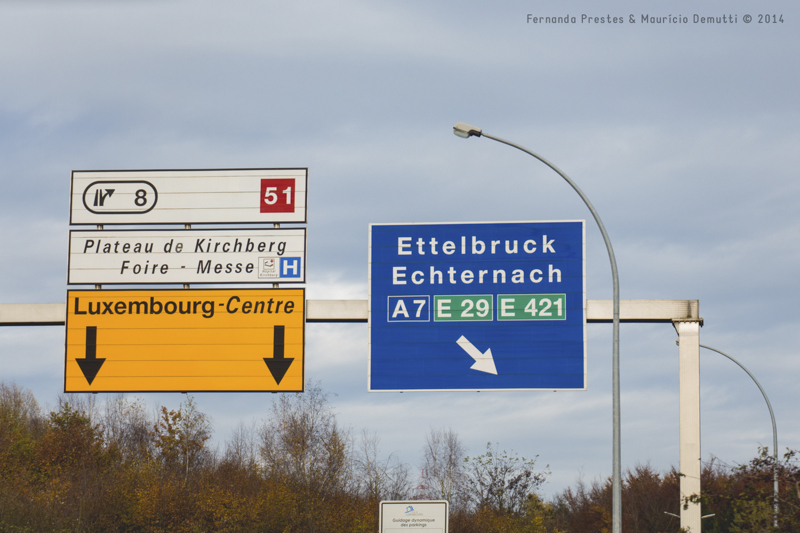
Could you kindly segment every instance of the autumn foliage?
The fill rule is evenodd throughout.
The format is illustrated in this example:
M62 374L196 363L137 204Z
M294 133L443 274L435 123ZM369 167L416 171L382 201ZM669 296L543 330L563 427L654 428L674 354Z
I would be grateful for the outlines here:
M454 431L432 428L423 451L429 478L412 482L409 467L395 457L381 458L378 437L364 430L359 440L338 424L324 392L316 385L303 394L278 396L262 423L237 428L221 450L210 448L211 424L208 416L198 410L191 396L185 396L179 407L147 414L141 401L120 396L107 399L101 407L92 395L62 397L55 409L45 415L30 392L0 382L0 532L158 532L373 533L378 531L378 504L381 499L446 498L451 502L450 533L599 533L610 531L611 481L580 482L545 502L538 491L549 472L535 469L535 460L521 458L490 442L482 455L467 457ZM781 494L779 530L772 527L772 457L763 449L746 465L728 466L714 460L703 472L703 513L716 515L703 521L704 531L712 533L800 531L800 472L795 451L788 451L779 465ZM677 533L678 520L667 513L680 514L679 472L660 473L645 465L629 470L623 482L623 532Z

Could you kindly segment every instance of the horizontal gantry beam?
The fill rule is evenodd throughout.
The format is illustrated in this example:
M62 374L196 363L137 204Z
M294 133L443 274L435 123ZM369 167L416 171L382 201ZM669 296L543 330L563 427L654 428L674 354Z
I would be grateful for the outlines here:
M620 300L620 321L637 323L658 322L670 323L676 321L702 321L699 315L699 300ZM62 303L42 303L22 304L0 304L0 326L19 326L64 325L66 317L66 305ZM306 300L306 323L368 323L368 300ZM605 323L612 322L613 307L612 300L587 300L587 323Z
M657 322L670 323L677 320L682 321L702 321L699 315L699 300L620 300L620 322ZM307 322L368 322L368 300L307 300ZM587 322L592 323L613 322L613 300L587 300Z

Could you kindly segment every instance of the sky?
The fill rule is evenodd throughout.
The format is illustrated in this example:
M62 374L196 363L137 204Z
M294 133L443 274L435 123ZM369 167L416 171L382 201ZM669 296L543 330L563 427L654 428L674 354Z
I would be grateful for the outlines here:
M700 342L734 356L756 376L770 398L777 422L780 450L800 448L798 374L800 267L800 103L800 6L787 2L722 1L590 2L319 1L1 0L0 9L0 303L65 303L71 170L308 167L307 299L367 299L368 226L372 223L586 220L586 298L611 299L611 273L603 240L583 202L558 175L528 155L484 138L461 139L451 134L454 123L462 121L541 153L576 181L601 215L617 255L621 299L697 299L704 322ZM418 468L426 434L433 428L453 428L472 456L482 453L489 441L550 471L543 493L549 497L581 480L591 482L612 475L611 324L587 325L587 391L367 393L367 324L308 324L306 328L306 384L322 386L340 423L358 435L363 428L379 436L381 452ZM661 472L678 465L678 352L671 324L621 324L622 469L648 463ZM739 367L712 351L701 352L702 459L744 464L773 439L768 409L757 387ZM63 389L64 326L0 327L0 379L31 390L50 409ZM267 416L274 394L196 394L197 405L213 419L216 445L221 447L237 425L255 423ZM148 405L178 407L181 394L143 394ZM569 17L569 23L547 23L535 17Z

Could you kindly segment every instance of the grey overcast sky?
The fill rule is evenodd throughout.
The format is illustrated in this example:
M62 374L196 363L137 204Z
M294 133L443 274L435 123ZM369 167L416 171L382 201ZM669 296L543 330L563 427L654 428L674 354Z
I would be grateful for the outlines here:
M587 299L611 298L611 273L601 237L581 199L554 173L525 154L485 139L457 139L452 124L463 121L536 150L568 173L590 197L604 221L616 251L623 299L699 299L702 318L701 342L735 356L761 381L775 409L781 449L800 447L799 327L800 219L800 6L793 2L755 1L449 1L139 1L1 0L0 9L0 303L65 302L70 171L98 169L309 167L307 298L367 299L367 232L369 223L587 219ZM475 456L491 440L552 470L543 492L549 496L581 479L591 481L611 475L611 325L589 324L587 392L367 393L367 324L311 324L307 325L306 382L320 382L343 425L378 433L382 451L416 467L430 427L451 427ZM678 464L678 353L671 324L621 325L622 467L648 462L661 471ZM773 440L766 405L751 378L722 356L701 352L702 457L744 463ZM0 328L0 379L32 390L50 408L63 388L64 327ZM262 419L275 396L267 394L196 394L199 407L214 418L215 443L222 446L233 427ZM181 394L142 395L149 405L177 407ZM534 17L569 17L569 23L549 23Z

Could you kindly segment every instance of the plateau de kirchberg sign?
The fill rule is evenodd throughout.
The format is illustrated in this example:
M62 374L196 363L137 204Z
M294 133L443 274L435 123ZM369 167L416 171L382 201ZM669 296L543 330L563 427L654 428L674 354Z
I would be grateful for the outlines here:
M238 229L175 230L70 230L68 284L251 283L264 282L305 283L305 254L306 228Z
M307 178L308 170L304 168L287 169L164 170L100 171L72 171L70 224L182 224L225 223L306 223Z
M371 224L370 229L369 325L370 329L369 391L478 390L580 390L586 388L584 221L556 222L521 222L430 224Z

